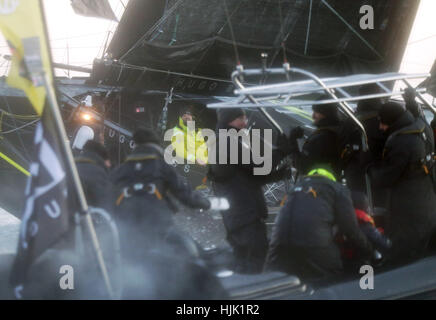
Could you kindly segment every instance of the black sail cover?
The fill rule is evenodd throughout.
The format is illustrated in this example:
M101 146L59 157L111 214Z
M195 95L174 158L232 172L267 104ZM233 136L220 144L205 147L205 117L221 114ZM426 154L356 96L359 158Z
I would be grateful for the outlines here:
M420 0L221 0L130 0L126 10L108 48L109 55L113 60L109 68L94 68L93 78L101 83L124 85L140 84L150 89L163 89L167 86L184 91L199 92L207 88L211 96L224 87L215 85L210 89L210 83L201 83L211 79L228 81L238 62L246 68L261 67L261 53L268 53L267 67L280 67L286 59L293 66L309 70L320 76L341 76L356 73L378 73L398 70ZM373 7L374 29L361 29L361 20L367 21L363 5ZM198 79L199 83L194 84L181 81L184 73ZM151 68L145 73L143 67ZM233 90L225 89L228 94Z

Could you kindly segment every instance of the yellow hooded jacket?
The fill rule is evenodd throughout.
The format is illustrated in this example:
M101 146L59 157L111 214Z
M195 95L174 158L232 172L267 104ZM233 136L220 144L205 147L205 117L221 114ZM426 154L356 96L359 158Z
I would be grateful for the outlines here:
M202 134L200 128L197 132L194 130L188 130L188 128L183 122L182 118L179 118L179 124L173 128L173 134L171 140L172 145L176 153L177 157L188 160L191 163L196 163L204 165L208 163L208 154L207 145Z

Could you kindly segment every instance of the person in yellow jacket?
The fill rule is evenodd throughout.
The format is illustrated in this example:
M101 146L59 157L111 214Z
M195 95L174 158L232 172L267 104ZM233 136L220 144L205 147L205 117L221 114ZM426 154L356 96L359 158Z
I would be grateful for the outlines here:
M178 158L187 160L189 164L193 164L206 165L208 162L208 154L207 145L201 132L201 129L196 130L195 125L191 111L188 109L182 111L181 115L178 120L178 124L173 129L173 134L171 140L172 145Z

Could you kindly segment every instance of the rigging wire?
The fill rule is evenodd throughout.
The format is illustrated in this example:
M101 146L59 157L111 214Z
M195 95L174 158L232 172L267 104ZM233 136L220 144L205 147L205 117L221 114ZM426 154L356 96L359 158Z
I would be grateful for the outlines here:
M135 49L148 37L160 27L162 23L166 21L172 14L180 5L184 0L178 0L154 25L149 29L147 31L130 49L119 58L119 61L122 61Z
M407 45L411 45L425 41L430 39L436 37L436 34L432 34L434 35L431 35L427 37L417 40L413 41L408 43Z
M307 54L310 31L310 27L311 25L312 14L313 0L310 0L310 6L308 22L306 38L304 54L305 55Z
M280 50L281 48L283 52L283 62L286 63L288 62L286 51L285 41L287 37L284 34L284 25L285 25L283 17L282 3L281 0L279 0L279 12L280 26L279 40L283 35L283 39L281 40L280 47L277 47L271 60L269 66L271 68Z
M27 159L30 159L30 155L28 153L27 149L24 144L20 131L18 131L18 138L22 147L25 152L25 155ZM6 104L7 108L8 108L9 114L12 114L12 111L9 103L6 97L4 96L3 95L3 99ZM12 117L12 120L15 127L17 127L17 125L16 121L14 117ZM27 126L27 125L28 124L24 125Z
M159 29L157 33L152 37L151 36L150 42L154 41L163 31L161 27L159 27ZM163 14L165 14L166 13L168 8L169 0L166 0L165 3L165 8L164 6Z
M107 49L106 45L107 45L111 32L113 35L113 31L112 30L115 24L118 24L118 22L112 20L108 22L107 29L104 33L107 35L103 40L99 48L99 50L97 54L98 57L101 50L102 52L101 56L104 57L105 52ZM114 12L116 16L120 13L120 4L119 2L115 8ZM124 12L126 8L126 7L122 1L120 0L121 3L124 8ZM122 7L121 10L123 9Z
M281 0L279 0L279 8L280 24L281 26L280 35L281 37L284 33L284 25L282 9ZM281 46L283 50L283 55L284 63L286 63L288 62L287 58L286 53L285 43L283 39L281 42Z
M208 46L208 47L202 54L194 68L192 68L192 72L195 72L200 65L203 60L203 59L213 46L211 45ZM217 37L219 37L221 33L224 29L227 24L228 24L228 20L226 19L225 23L223 25L218 31L215 36L216 38L214 39L220 39ZM237 11L238 11L241 6L243 2L243 0L241 0L232 13L231 13L230 18L230 20Z
M350 30L352 32L378 57L381 59L385 58L367 41L367 40L354 29L352 25L345 20L326 0L320 0L323 4L339 18Z
M241 65L238 50L234 33L233 27L229 13L226 0L223 0L225 11L226 17L228 22L231 35L232 39L235 56L237 66Z
M118 98L118 123L121 127L121 103L122 95L123 94L119 93ZM121 140L119 136L118 139L118 164L121 164Z
M208 77L204 76L189 74L188 73L174 72L167 70L163 70L151 68L143 66L139 66L131 64L123 63L118 63L119 66L125 68L135 70L144 70L150 72L162 73L170 75L174 75L188 77L203 80L207 80L221 82L225 82L230 84L234 84L233 83L232 81L219 78Z

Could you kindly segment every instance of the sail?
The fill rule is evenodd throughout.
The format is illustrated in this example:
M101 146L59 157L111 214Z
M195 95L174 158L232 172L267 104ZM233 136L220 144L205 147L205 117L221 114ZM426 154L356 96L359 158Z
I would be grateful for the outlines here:
M261 53L267 53L266 67L280 67L286 59L292 66L305 69L321 76L342 76L358 73L381 73L398 71L408 38L419 4L419 0L382 0L378 1L312 0L302 1L292 0L256 1L236 0L171 0L167 1L131 0L128 5L108 49L108 55L113 61L107 72L94 73L96 77L106 83L140 83L147 87L165 76L158 72L177 73L198 76L198 83L191 86L198 88L204 77L228 81L238 62L246 68L261 67ZM361 8L366 5L372 5L374 20L373 29L362 29L361 21L365 16ZM169 79L174 86L187 87L186 82L180 85L179 77ZM141 68L147 68L145 74L141 76Z
M72 0L71 3L72 7L76 14L90 17L94 17L112 20L118 21L108 1L106 0Z

